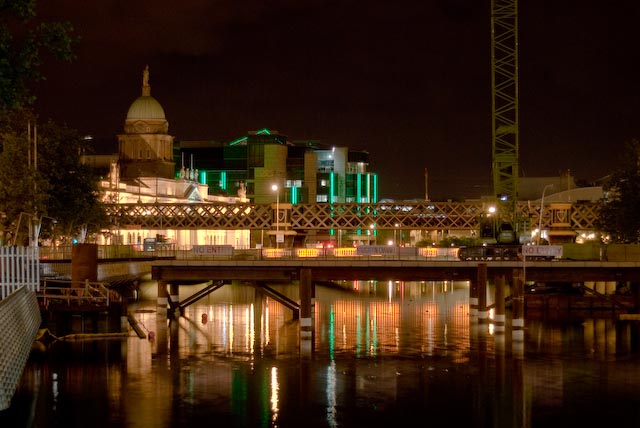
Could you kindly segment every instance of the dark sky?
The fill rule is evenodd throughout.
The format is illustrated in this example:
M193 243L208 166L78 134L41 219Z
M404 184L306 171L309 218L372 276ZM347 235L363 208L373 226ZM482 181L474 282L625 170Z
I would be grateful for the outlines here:
M152 95L162 104L169 122L169 132L179 140L206 139L226 142L267 126L297 140L311 139L370 152L370 170L379 173L381 198L409 199L425 197L424 170L429 169L429 195L432 200L477 196L489 192L491 180L491 119L490 0L446 0L342 1L308 0L183 0L98 0L86 3L73 0L39 0L39 17L71 21L82 40L74 63L44 63L47 80L36 87L40 118L52 118L88 134L104 137L121 134L129 105L140 95L142 69L149 64ZM625 140L640 137L639 31L640 1L620 0L613 7L599 1L537 0L519 2L520 158L521 176L556 176L569 169L577 178L592 181L607 175L615 166Z

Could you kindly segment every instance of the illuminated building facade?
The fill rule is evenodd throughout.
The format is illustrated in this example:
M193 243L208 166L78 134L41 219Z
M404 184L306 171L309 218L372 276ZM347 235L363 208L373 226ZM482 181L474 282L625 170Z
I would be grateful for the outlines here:
M234 192L242 182L246 189L246 194L249 199L258 204L272 203L274 199L273 184L284 190L280 196L283 202L292 204L303 203L374 203L378 201L377 174L367 171L368 163L368 153L363 151L351 151L345 147L328 147L316 141L291 141L284 135L276 131L261 129L229 143L223 144L211 141L178 141L176 153L180 158L195 159L195 163L202 172L202 177L210 189L210 193L223 195Z
M165 204L180 203L206 203L235 204L249 201L241 187L232 195L214 195L209 192L209 188L203 178L206 174L194 168L193 159L186 165L183 158L176 166L174 137L168 134L168 123L161 104L152 97L148 66L143 72L142 93L129 107L124 126L124 133L118 135L117 154L104 153L111 148L107 145L94 154L83 156L83 161L103 171L103 179L100 184L103 201L108 203L129 204L161 203ZM117 224L112 224L108 233L97 234L98 244L141 245L149 240L174 244L180 247L189 247L194 244L233 245L238 248L248 248L250 244L249 230L171 230L160 226L154 230L123 229Z
M104 201L110 203L215 203L232 204L250 202L257 204L340 203L378 203L377 174L368 172L368 152L352 151L345 147L330 147L315 141L292 141L279 132L266 129L250 132L245 136L228 143L220 143L213 141L177 141L168 133L169 125L163 107L151 94L148 66L143 72L141 95L133 101L127 112L123 133L117 136L117 153L101 140L95 153L83 156L83 161L104 171L101 187ZM100 243L139 244L146 239L156 238L182 246L197 244L232 245L237 248L248 248L258 242L248 231L178 230L121 230L114 224L109 234L99 234Z

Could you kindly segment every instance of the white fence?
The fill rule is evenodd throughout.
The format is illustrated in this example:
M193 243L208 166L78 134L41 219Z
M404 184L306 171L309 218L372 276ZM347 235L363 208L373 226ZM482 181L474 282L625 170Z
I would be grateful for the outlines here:
M0 247L0 299L4 299L20 287L25 286L31 291L39 291L40 283L40 260L38 247Z

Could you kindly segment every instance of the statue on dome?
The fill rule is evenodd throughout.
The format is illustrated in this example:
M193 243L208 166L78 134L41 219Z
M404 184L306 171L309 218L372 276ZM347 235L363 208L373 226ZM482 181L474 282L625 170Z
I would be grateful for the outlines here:
M149 86L149 67L147 64L143 72L143 86Z

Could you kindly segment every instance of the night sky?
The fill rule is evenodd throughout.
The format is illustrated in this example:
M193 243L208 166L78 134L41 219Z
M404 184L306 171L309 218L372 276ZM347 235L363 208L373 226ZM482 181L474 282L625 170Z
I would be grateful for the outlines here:
M36 85L37 111L42 119L51 118L92 136L113 137L122 132L129 105L140 95L142 70L149 64L151 93L163 106L169 123L169 133L179 140L205 139L227 142L264 127L286 134L292 140L313 140L370 152L370 170L379 173L381 198L408 199L425 197L424 170L429 169L429 197L433 200L478 197L491 192L491 119L490 0L397 0L391 1L217 0L99 0L85 3L74 0L38 0L39 18L69 20L82 40L71 63L44 62L47 80ZM626 140L640 137L639 31L640 2L629 0L614 1L615 9L601 1L534 0L519 2L520 157L521 177L556 176L569 169L580 180L595 181L613 170Z

